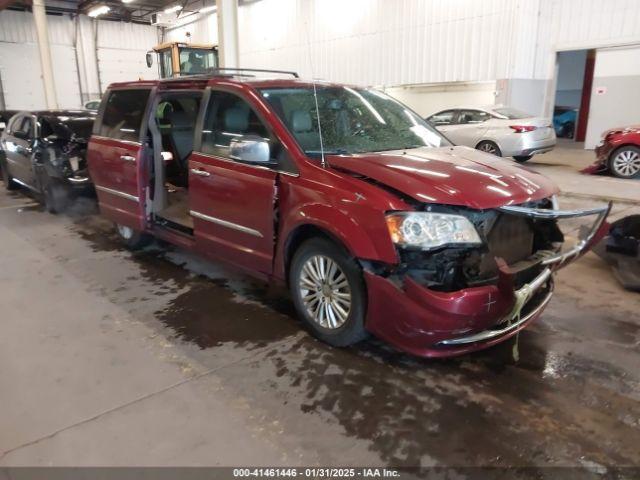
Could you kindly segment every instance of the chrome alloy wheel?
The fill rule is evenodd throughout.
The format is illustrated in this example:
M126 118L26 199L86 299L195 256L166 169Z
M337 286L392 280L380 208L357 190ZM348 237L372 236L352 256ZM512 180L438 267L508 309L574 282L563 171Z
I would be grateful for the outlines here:
M348 280L345 274L335 261L325 256L316 255L309 258L304 264L301 270L298 286L303 304L313 321L322 327L330 329L336 329L340 327L346 322L351 310L352 297Z
M615 156L612 163L612 167L619 175L627 177L632 177L640 172L640 154L632 150L623 150Z
M497 150L493 144L486 142L480 145L478 149L485 152L495 155Z
M122 225L118 224L117 227L118 232L123 239L128 240L132 238L134 233L133 229L127 226Z

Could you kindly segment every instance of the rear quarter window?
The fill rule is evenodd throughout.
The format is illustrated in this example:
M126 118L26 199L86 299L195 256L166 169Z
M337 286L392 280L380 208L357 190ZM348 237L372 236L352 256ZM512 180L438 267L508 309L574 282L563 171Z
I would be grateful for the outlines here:
M96 133L101 136L120 140L135 141L140 141L140 130L150 93L150 89L133 89L131 90L115 90L110 93L106 101L99 128Z

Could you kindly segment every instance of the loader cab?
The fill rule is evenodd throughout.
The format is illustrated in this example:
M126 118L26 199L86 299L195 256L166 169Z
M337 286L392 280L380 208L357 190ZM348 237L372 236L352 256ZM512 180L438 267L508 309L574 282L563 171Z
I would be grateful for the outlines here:
M151 68L156 58L159 77L163 79L189 75L206 74L218 67L218 51L217 46L201 44L189 44L177 42L171 42L158 45L152 51L148 52L146 58L147 66Z

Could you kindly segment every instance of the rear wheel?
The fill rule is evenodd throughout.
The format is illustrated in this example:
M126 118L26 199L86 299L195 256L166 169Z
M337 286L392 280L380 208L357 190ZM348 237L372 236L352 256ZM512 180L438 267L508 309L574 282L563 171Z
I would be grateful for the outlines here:
M624 146L613 152L610 158L609 165L611 171L616 177L623 178L632 178L636 176L640 173L640 148L633 146Z
M120 224L116 224L116 230L120 239L125 245L128 249L135 250L140 249L146 246L151 243L152 239L150 235L137 231L130 227Z
M14 181L8 170L8 168L5 161L0 161L0 168L2 172L2 176L4 185L7 190L14 190L18 188L18 185Z
M500 149L497 144L491 141L481 141L475 148L484 152L492 154L498 156L502 156L501 150Z
M298 314L316 337L333 346L347 346L363 340L367 335L364 326L366 307L366 297L364 281L360 267L353 257L332 242L321 237L304 242L294 255L289 274L289 281L292 297Z
M524 156L514 156L513 159L520 163L523 163L531 159L532 157L532 155L528 155Z

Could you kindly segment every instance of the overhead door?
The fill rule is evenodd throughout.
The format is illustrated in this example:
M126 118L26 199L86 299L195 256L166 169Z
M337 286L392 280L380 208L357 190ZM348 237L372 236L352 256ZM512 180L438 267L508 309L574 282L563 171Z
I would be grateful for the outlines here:
M6 109L23 109L28 110L43 109L47 107L42 80L42 73L37 43L22 43L0 42L0 77ZM50 45L58 104L59 108L77 108L81 106L74 48L66 45Z

